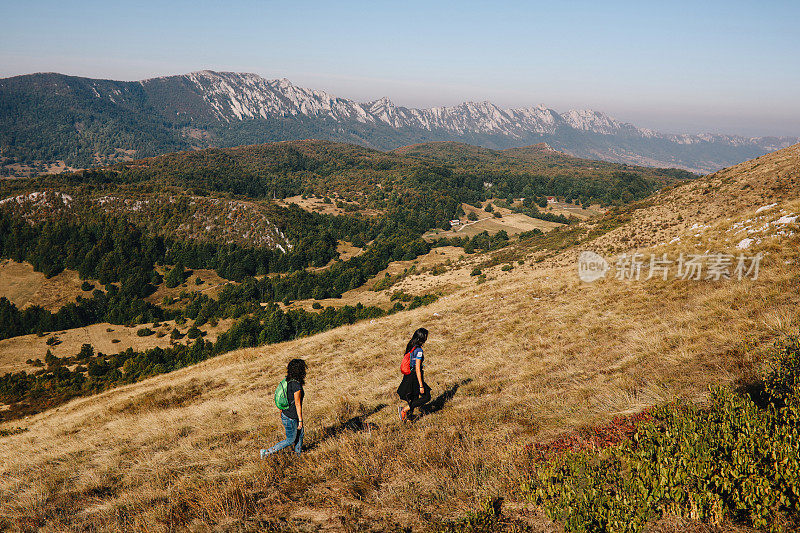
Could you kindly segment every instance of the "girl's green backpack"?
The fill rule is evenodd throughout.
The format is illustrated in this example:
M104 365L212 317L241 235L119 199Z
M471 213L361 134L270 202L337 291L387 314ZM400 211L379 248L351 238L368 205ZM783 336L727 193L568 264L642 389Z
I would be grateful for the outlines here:
M287 382L284 378L277 387L275 392L274 397L275 404L278 409L284 410L289 407L289 401L287 397Z

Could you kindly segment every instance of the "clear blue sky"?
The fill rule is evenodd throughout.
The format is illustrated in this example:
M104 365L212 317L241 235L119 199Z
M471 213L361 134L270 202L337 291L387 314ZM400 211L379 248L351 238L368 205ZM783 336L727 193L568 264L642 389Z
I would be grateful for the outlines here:
M460 2L236 1L172 0L129 2L42 0L0 0L0 77L47 71L92 77L132 80L206 69L255 72L267 78L286 77L298 84L360 101L388 96L398 105L421 107L454 105L466 100L490 100L503 107L528 106L542 103L561 112L571 108L594 108L638 125L673 132L713 131L751 135L800 135L800 1L634 1Z

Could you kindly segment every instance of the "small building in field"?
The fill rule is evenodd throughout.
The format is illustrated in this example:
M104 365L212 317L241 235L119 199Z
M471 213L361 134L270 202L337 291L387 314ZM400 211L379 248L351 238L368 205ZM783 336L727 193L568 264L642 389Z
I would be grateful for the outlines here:
M458 219L452 219L454 220L450 220L450 226L453 227L459 226L461 225L461 221Z
M548 196L547 199L547 201L549 204L556 203L556 197L552 196Z

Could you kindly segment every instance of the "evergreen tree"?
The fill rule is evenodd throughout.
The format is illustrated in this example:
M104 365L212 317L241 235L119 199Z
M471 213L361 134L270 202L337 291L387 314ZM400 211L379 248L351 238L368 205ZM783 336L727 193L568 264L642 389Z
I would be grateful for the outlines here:
M164 283L167 288L174 288L180 285L184 282L184 266L182 261L178 261L176 265L170 270L164 278Z

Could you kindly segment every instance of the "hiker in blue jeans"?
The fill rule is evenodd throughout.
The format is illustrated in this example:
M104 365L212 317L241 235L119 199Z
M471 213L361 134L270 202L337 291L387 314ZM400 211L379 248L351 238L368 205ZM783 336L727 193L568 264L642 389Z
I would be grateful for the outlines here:
M286 378L286 397L289 401L289 406L281 411L281 421L285 429L286 439L267 449L260 449L260 455L262 459L278 451L293 445L295 452L300 456L304 432L302 406L304 395L303 387L307 368L305 361L301 359L293 359L288 363Z

